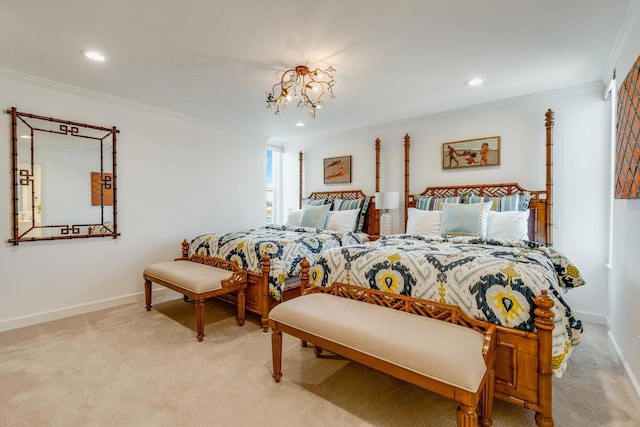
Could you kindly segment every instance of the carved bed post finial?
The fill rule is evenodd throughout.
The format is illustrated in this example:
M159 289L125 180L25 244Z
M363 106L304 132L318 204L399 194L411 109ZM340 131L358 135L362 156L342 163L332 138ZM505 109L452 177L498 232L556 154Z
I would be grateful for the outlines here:
M405 206L404 213L404 225L406 230L406 226L408 219L409 193L409 161L410 137L408 133L404 136L404 144L405 166L405 171L404 190L405 194L404 201Z
M302 207L303 189L303 153L301 150L299 153L299 209L303 208Z
M554 112L549 108L545 114L546 140L546 214L547 218L546 225L546 244L550 246L553 244L553 138Z
M182 257L183 259L187 259L189 256L189 244L187 240L185 239L184 239L181 245L182 251Z
M301 262L300 265L301 266L300 281L301 294L302 296L305 292L305 288L308 286L309 282L309 261L304 257Z
M548 295L547 291L543 290L540 296L533 298L536 305L534 323L537 330L538 340L538 391L540 411L537 412L535 418L538 426L553 426L552 399L552 337L554 325L553 321L554 315L552 310L554 303Z

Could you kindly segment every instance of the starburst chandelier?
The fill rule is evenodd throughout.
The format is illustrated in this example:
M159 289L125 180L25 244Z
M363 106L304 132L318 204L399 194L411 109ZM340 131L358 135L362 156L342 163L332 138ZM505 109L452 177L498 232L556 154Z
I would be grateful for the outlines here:
M331 66L323 70L318 68L312 71L307 66L299 65L294 68L288 70L284 72L279 83L274 85L271 92L267 92L267 108L273 109L275 114L279 115L282 109L288 107L290 103L297 101L297 107L302 108L308 108L310 116L315 118L316 110L321 109L326 96L331 98L335 98L333 93L334 79L332 74L336 70Z

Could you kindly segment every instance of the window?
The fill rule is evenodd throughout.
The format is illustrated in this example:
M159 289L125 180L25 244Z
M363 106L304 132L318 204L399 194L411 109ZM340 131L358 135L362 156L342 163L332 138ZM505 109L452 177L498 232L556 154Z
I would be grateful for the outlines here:
M282 158L283 148L278 146L273 146L269 145L266 151L266 213L265 211L266 224L282 223L281 217L282 183Z

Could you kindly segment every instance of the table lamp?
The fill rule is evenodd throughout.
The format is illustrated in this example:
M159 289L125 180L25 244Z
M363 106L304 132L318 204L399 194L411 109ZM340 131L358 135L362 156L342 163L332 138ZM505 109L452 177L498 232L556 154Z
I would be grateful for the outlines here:
M385 211L380 216L380 235L384 236L392 234L392 215L387 211L391 209L397 209L399 205L399 192L375 192L375 205L376 209Z

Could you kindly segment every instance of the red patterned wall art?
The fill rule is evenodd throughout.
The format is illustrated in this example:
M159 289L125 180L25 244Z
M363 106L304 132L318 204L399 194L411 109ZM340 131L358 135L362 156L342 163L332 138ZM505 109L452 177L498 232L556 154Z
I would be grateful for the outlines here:
M91 172L91 202L92 206L109 206L113 205L113 174L109 173ZM101 186L102 188L102 201L101 198Z
M640 108L640 55L621 85L618 92L617 117L616 139L615 194L615 199L623 199L640 198Z

